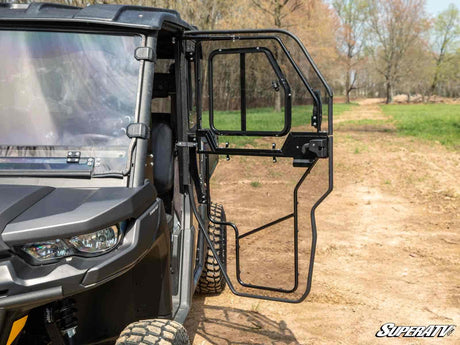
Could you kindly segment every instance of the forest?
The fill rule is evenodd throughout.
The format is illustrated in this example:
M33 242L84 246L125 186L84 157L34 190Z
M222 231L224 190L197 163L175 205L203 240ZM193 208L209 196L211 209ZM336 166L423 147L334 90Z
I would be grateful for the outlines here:
M275 28L289 30L301 39L334 91L336 98L348 102L357 97L374 97L385 98L386 103L391 103L395 95L407 95L407 101L429 102L436 97L460 97L460 10L452 3L447 9L435 16L427 15L424 0L235 0L87 0L47 0L77 6L99 3L127 4L175 9L181 14L182 18L201 29ZM264 64L255 67L254 73L264 74ZM30 2L24 1L0 0L4 2ZM229 70L227 75L235 75Z

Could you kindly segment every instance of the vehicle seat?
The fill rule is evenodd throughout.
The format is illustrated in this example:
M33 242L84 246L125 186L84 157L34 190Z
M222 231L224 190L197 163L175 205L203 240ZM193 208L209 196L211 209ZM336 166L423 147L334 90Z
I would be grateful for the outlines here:
M173 187L174 175L174 157L173 132L170 123L171 114L161 113L153 113L152 116L151 143L151 148L153 156L153 174L154 184L160 196L169 193Z

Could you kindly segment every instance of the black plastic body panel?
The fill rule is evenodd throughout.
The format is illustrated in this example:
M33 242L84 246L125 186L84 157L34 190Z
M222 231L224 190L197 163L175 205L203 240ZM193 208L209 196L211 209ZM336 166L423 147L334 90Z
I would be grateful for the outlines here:
M97 288L75 296L76 306L78 311L79 327L75 341L78 344L86 344L116 337L120 334L124 327L130 323L138 320L155 318L159 316L166 317L171 317L172 308L171 287L169 269L169 258L170 236L165 224L163 224L154 246L146 256L130 270L121 276Z
M140 220L139 224L140 230L154 225L157 230L153 247L149 248L148 253L130 270L118 277L95 288L73 296L77 312L78 326L77 333L74 339L74 344L92 344L106 341L113 344L115 339L127 324L139 320L150 318L163 317L170 318L172 310L171 285L169 271L169 261L170 233L164 217L156 217L160 212L151 216L147 215ZM32 338L36 338L39 332L34 334L34 329L27 327L18 344L30 344ZM42 312L30 314L29 322L32 327L42 323ZM107 267L113 267L113 263L107 260ZM151 235L150 231L142 231L137 234L145 233ZM149 242L144 238L138 238L144 242ZM161 224L155 224L159 219Z
M38 266L30 264L17 255L12 255L0 260L0 291L7 293L0 300L0 308L12 308L29 303L41 303L40 299L30 301L27 294L36 291L46 291L51 288L59 287L62 295L57 297L68 296L100 284L125 272L131 268L149 252L162 231L167 231L166 218L162 201L158 198L127 230L125 235L119 246L107 254L89 258L76 256L61 260L57 262ZM18 297L22 294L22 299Z
M29 186L0 186L0 232L4 229L6 225L24 211L53 190L51 187ZM9 248L5 244L0 238L0 254L7 252Z
M137 188L112 187L104 188L54 188L48 187L0 185L0 223L1 239L10 246L35 242L48 239L67 238L79 234L92 232L128 219L137 217L156 199L156 192L152 185L147 184ZM2 206L12 202L10 194L14 195L18 194L23 197L11 207L2 212ZM9 223L4 226L4 222L8 220L10 214L15 214L14 220L9 219Z
M159 30L163 27L165 23L185 29L194 29L191 25L182 20L178 12L172 10L126 5L118 5L98 4L89 6L82 8L52 3L32 3L29 5L22 5L0 4L0 22L5 21L38 22L54 22L77 23L99 24L115 26L120 26L150 30Z
M79 320L78 344L87 344L107 340L117 336L128 323L144 318L154 318L160 316L171 317L172 309L171 284L169 272L170 250L170 232L167 222L163 204L160 198L156 200L128 229L121 244L114 250L107 254L91 258L75 257L47 265L35 266L29 264L16 255L0 260L0 291L4 294L0 298L0 311L7 310L7 322L2 326L0 321L0 334L9 329L13 316L19 312L26 313L49 302L71 296L76 300ZM34 323L32 311L28 324L33 328L44 320L39 318ZM24 333L24 340L19 344L30 344L28 336L35 331L31 329ZM0 344L5 341L0 335ZM136 307L126 308L128 304ZM39 315L43 318L43 309Z

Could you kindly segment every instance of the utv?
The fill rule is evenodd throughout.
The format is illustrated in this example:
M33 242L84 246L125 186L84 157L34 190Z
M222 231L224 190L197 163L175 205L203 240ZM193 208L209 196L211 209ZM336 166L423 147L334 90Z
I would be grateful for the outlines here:
M0 5L0 285L0 344L189 344L183 324L190 309L194 293L218 294L227 286L236 295L285 302L302 302L310 291L316 240L315 209L332 189L332 92L299 39L288 32L279 30L200 31L182 20L177 12L164 9L117 5L94 5L83 8L44 3ZM242 232L234 222L227 221L222 205L211 202L210 180L219 158L260 157L273 161L285 159L302 174L293 191L292 213L249 231ZM240 240L287 221L292 221L294 282L290 288L271 286L243 279L239 260ZM309 192L313 199L307 213L298 211L299 188L311 173L317 180ZM310 240L306 257L299 257L300 218L307 217ZM276 121L264 121L252 109L277 106ZM227 272L227 256L236 259L236 267ZM234 243L231 253L227 249L227 230ZM240 138L258 138L253 144L241 143ZM235 275L239 286L235 287L231 278ZM234 122L225 122L232 113ZM299 268L307 261L306 271Z

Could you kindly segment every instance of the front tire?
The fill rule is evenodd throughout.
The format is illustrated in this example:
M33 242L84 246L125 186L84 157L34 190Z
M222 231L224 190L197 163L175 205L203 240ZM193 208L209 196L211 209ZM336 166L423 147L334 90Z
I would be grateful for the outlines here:
M213 255L212 251L208 248L204 265L203 270L197 285L196 291L198 294L211 295L220 294L225 288L226 283L221 269ZM225 268L226 262L226 225L216 224L210 221L208 228L208 234L219 257ZM223 205L215 203L211 203L211 218L219 222L227 222Z
M115 345L155 345L159 344L170 345L191 345L185 328L179 323L174 321L162 319L155 319L153 320L143 320L129 324L122 332Z

